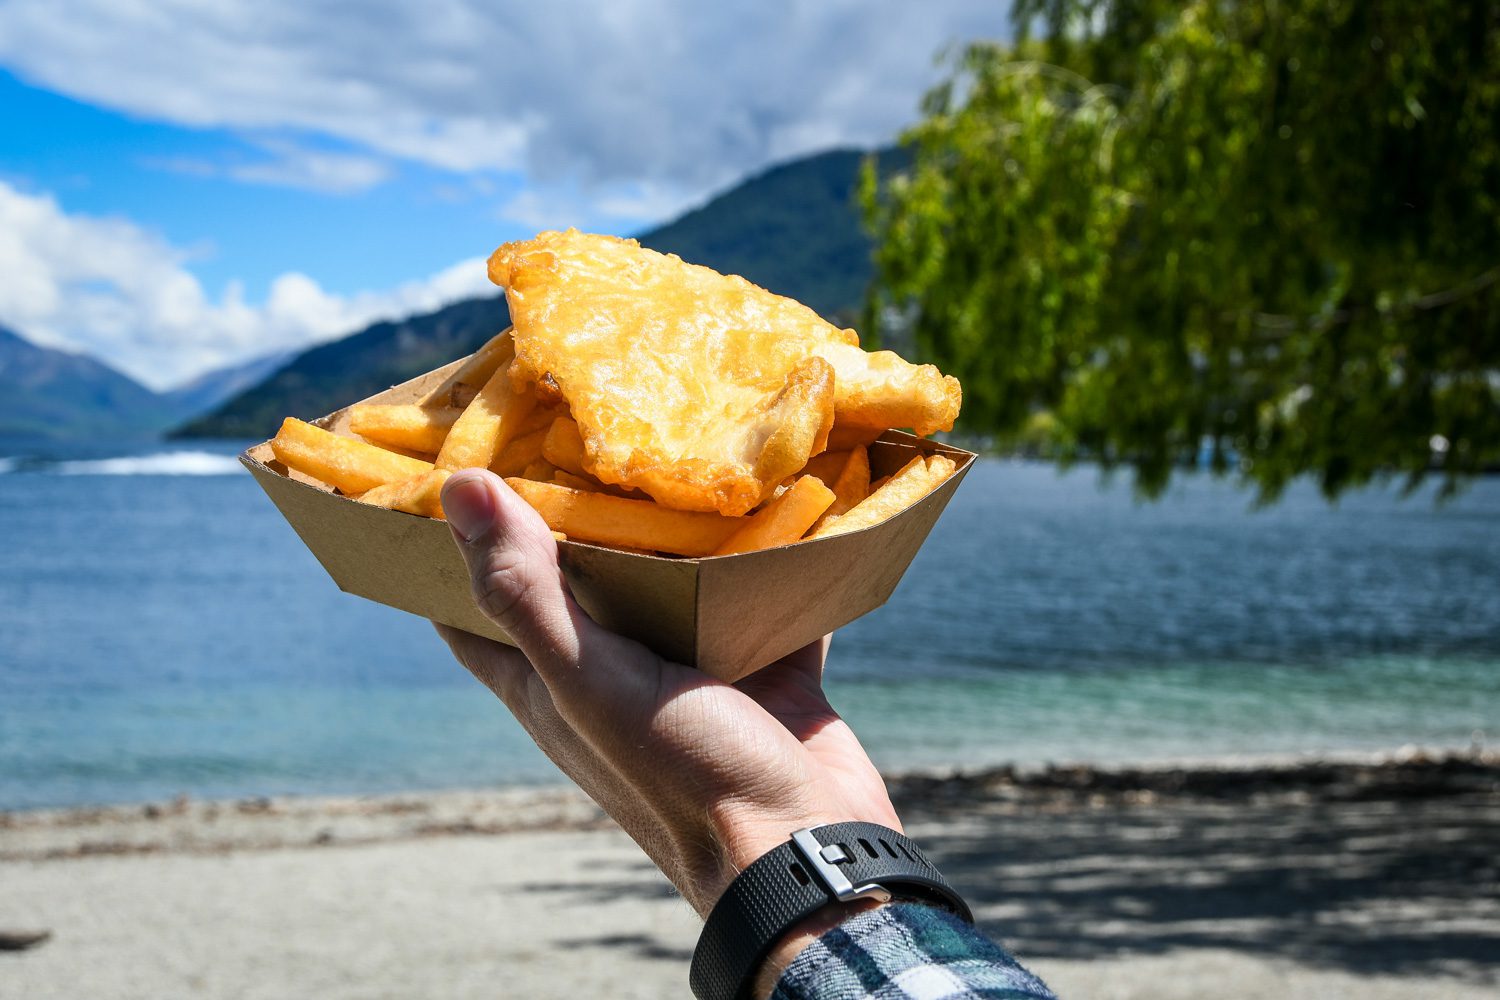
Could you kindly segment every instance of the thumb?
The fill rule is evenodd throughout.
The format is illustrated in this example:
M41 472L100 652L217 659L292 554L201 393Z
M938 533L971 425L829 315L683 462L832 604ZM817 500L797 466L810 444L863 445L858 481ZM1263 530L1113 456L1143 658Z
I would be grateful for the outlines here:
M579 664L579 619L585 618L569 600L558 566L556 541L540 516L498 477L486 470L470 469L451 475L442 491L442 505L459 549L469 569L474 597L481 611L509 635L544 678L564 667Z

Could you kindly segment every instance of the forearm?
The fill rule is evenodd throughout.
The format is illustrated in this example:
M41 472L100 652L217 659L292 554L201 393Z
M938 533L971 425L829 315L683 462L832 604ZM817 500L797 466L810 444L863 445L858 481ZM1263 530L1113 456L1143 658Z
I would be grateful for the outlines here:
M741 872L788 844L788 835L843 824L873 824L897 837L907 863L930 867L914 844L906 844L883 781L851 730L835 713L820 686L827 642L814 642L732 686L670 662L594 623L573 600L558 570L556 541L539 516L499 479L486 471L466 470L451 475L441 497L480 610L515 642L514 647L441 626L459 661L501 698L544 752L629 832L700 913L709 917ZM990 969L994 980L1022 984L1010 997L1050 996L997 947L938 909L905 904L862 909L805 897L795 884L777 898L787 921L799 920L788 933L768 926L751 942L736 930L739 910L726 910L727 929L711 940L735 943L734 968L722 973L723 953L703 967L760 987L757 994L822 1000L865 995L860 992L826 992L823 984L848 981L848 957L875 956L895 971L956 957L941 968ZM813 867L864 867L847 845L827 845ZM901 864L893 847L881 839L898 872L878 884L899 888ZM806 872L796 863L785 865L786 876L809 888ZM930 890L934 872L904 873ZM763 961L757 958L771 935L777 937ZM799 975L815 965L830 974ZM870 862L881 857L864 840ZM829 857L831 846L840 846L844 857ZM767 873L787 860L777 856Z

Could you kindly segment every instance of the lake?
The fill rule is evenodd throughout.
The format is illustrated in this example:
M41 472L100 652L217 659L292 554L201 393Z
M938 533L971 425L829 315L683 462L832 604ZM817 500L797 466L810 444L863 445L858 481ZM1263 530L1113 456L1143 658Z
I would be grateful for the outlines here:
M1095 470L986 459L977 463L889 604L837 633L827 674L830 695L884 769L1062 761L1105 762L1392 749L1407 743L1461 748L1500 736L1500 480L1480 480L1452 502L1435 506L1431 492L1367 488L1331 506L1306 484L1261 511L1234 485L1198 474L1182 475L1159 503L1138 503L1125 476L1104 485ZM362 793L561 781L499 704L453 663L425 621L340 593L234 458L237 444L144 444L79 448L10 445L0 463L0 808L244 795Z

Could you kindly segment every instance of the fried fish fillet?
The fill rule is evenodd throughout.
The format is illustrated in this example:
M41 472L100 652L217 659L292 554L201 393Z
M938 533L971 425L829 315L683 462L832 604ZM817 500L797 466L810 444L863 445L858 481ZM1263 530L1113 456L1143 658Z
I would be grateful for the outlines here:
M638 488L667 506L739 516L755 506L824 447L834 416L856 425L910 426L922 433L951 428L959 403L958 383L930 366L912 366L890 352L864 353L853 331L834 328L805 306L737 278L642 248L634 241L568 230L502 246L489 258L490 279L506 289L514 328L513 376L555 391L568 403L584 442L589 472L606 483Z

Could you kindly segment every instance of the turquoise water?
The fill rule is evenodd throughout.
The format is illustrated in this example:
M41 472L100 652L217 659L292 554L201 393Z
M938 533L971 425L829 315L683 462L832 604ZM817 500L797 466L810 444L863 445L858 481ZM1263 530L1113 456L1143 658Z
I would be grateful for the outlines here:
M881 765L891 768L1053 761L1102 761L1393 748L1408 743L1460 746L1500 736L1500 479L1482 480L1452 504L1368 489L1331 508L1308 489L1263 512L1228 484L1189 475L1159 504L1137 504L1124 481L1104 488L1090 469L1060 475L1049 466L985 460L975 468L889 605L838 633L829 667L829 691ZM233 447L143 445L84 453L12 448L0 467L0 807L292 793L353 793L559 781L559 776L497 704L454 664L424 621L340 593L233 459Z

